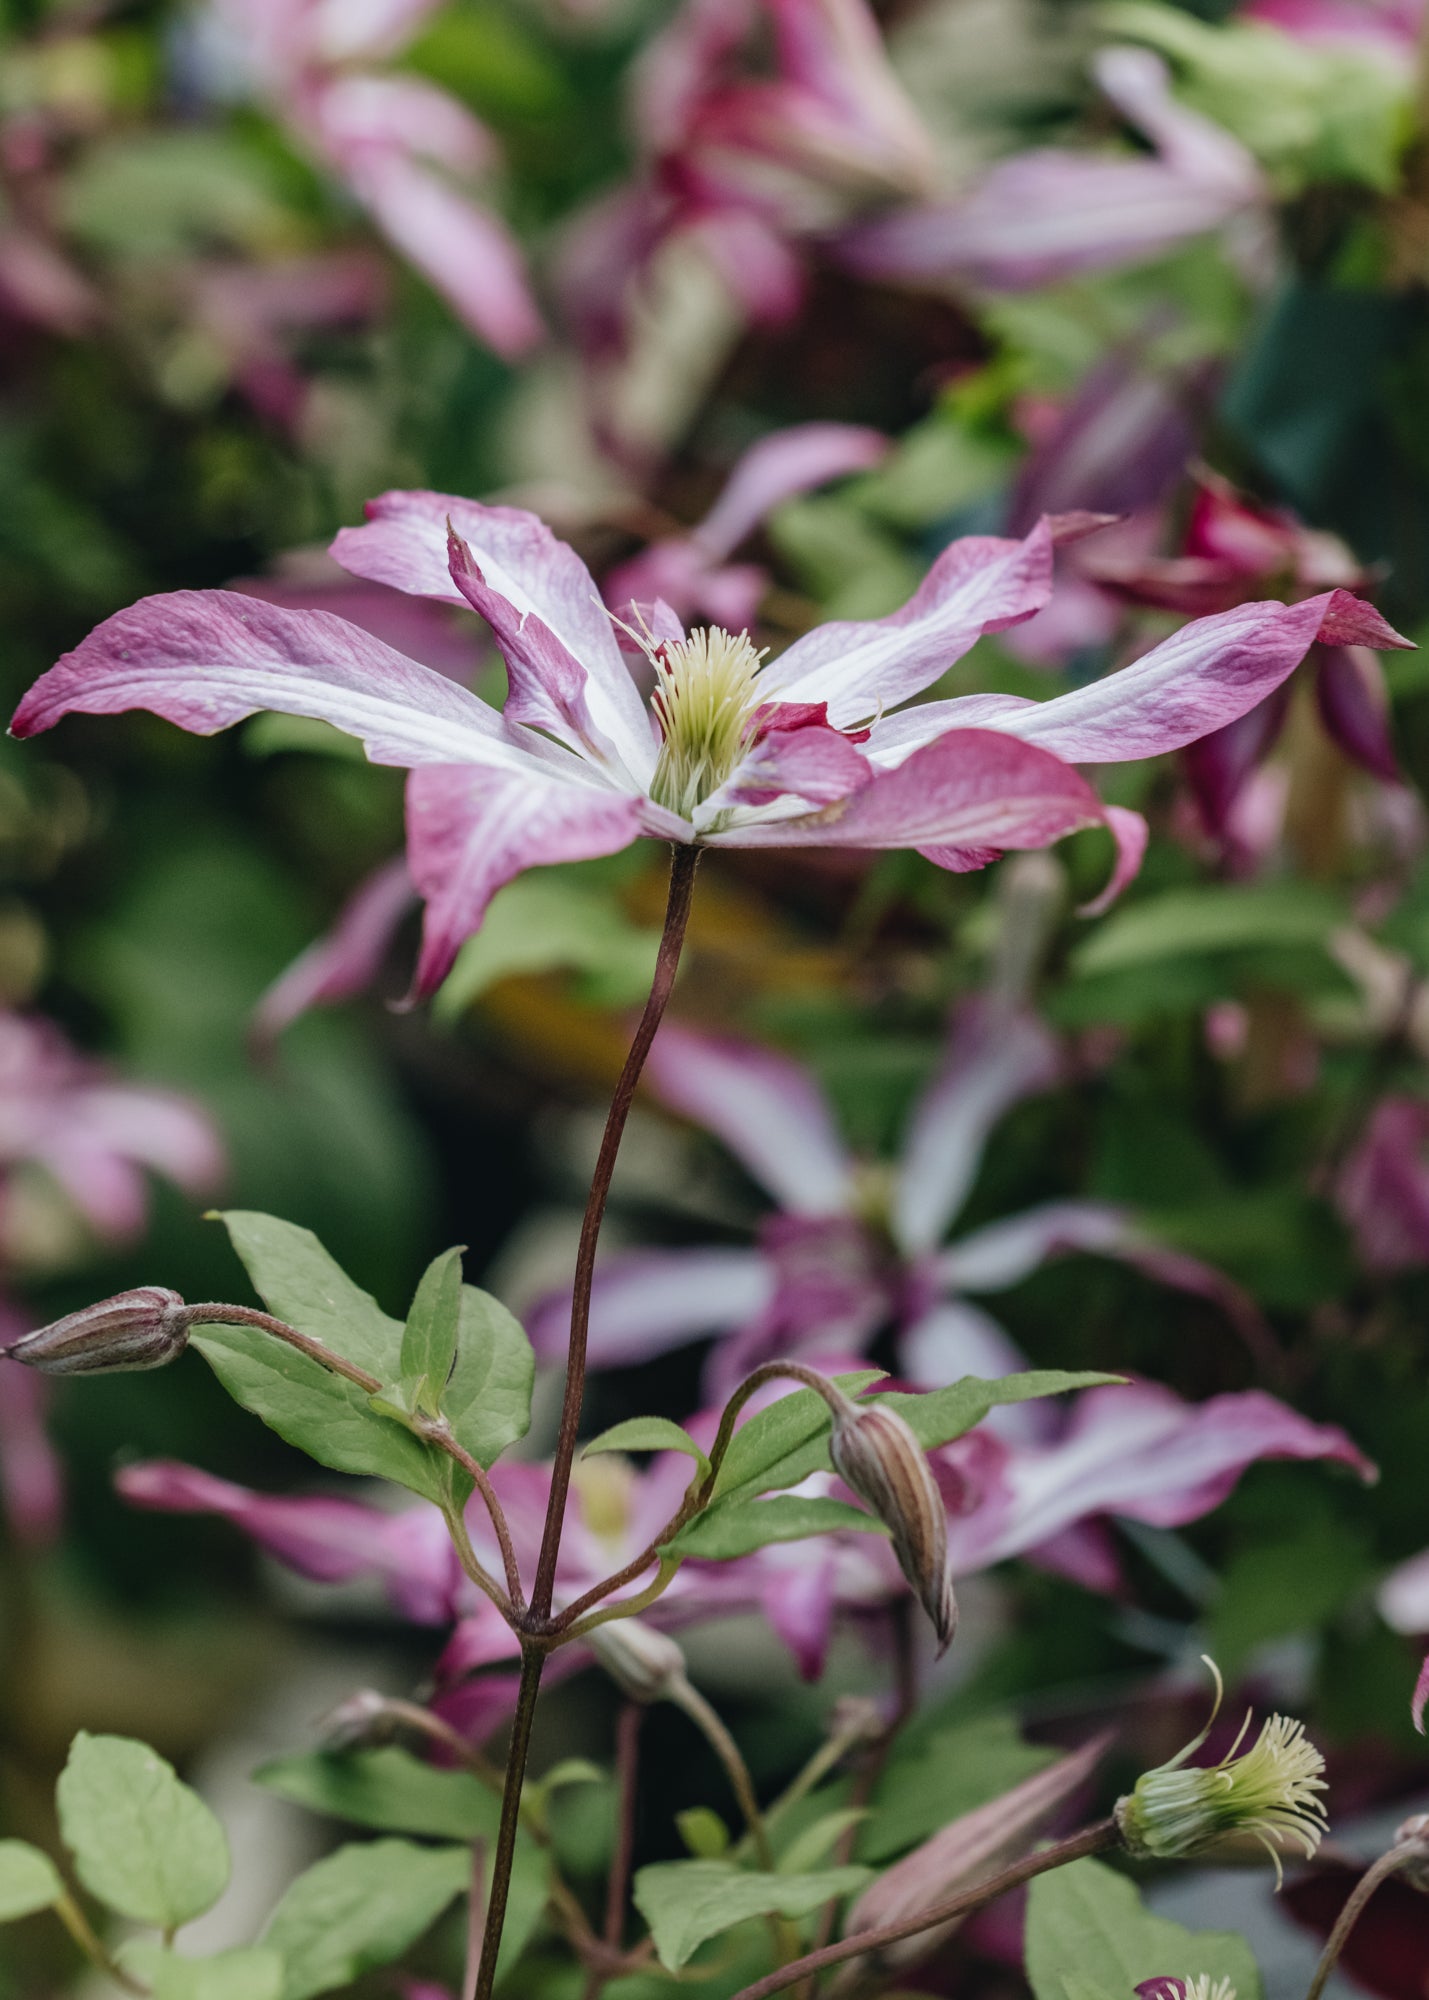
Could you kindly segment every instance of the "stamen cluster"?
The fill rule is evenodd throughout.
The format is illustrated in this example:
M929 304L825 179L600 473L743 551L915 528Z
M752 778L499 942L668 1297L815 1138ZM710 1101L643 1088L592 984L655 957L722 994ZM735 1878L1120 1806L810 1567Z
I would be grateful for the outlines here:
M744 633L733 634L711 626L649 649L658 682L651 699L664 739L651 785L652 799L686 819L725 782L745 752L750 721L758 704L757 678L764 658Z

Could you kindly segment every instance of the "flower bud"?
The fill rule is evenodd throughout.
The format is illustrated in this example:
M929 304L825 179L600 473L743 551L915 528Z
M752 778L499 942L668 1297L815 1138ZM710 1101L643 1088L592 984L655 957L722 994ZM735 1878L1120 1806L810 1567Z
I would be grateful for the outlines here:
M1133 1989L1139 2000L1237 2000L1235 1988L1228 1979L1214 1979L1209 1975L1202 1974L1191 1978L1163 1976L1141 1982Z
M675 1683L684 1678L685 1660L681 1648L672 1638L633 1618L621 1618L595 1627L587 1636L592 1649L622 1692L631 1700L650 1704L666 1697Z
M1412 1842L1419 1844L1422 1850L1421 1854L1407 1856L1397 1871L1400 1880L1422 1893L1429 1893L1429 1814L1416 1814L1406 1819L1397 1829L1393 1844L1397 1847Z
M10 1358L47 1374L70 1375L145 1370L160 1367L177 1358L187 1344L193 1313L176 1293L160 1287L141 1287L109 1298L68 1315L19 1339L4 1350Z
M391 1741L397 1731L398 1721L386 1697L371 1688L356 1691L341 1702L324 1717L319 1726L323 1748L329 1752L380 1745Z
M1319 1795L1325 1789L1323 1756L1305 1736L1302 1724L1277 1714L1267 1720L1249 1751L1239 1751L1250 1722L1249 1714L1229 1754L1215 1766L1185 1768L1187 1758L1203 1745L1219 1710L1223 1690L1219 1673L1208 1659L1217 1684L1216 1702L1206 1727L1172 1761L1141 1776L1131 1794L1118 1800L1114 1814L1126 1847L1135 1858L1185 1859L1238 1834L1260 1840L1281 1874L1280 1846L1287 1841L1300 1845L1307 1859L1313 1856L1326 1829L1326 1811Z
M829 1455L838 1474L889 1529L898 1564L935 1628L940 1654L950 1645L956 1628L957 1610L948 1558L946 1509L926 1456L908 1423L896 1411L881 1404L861 1405L850 1402L834 1413Z

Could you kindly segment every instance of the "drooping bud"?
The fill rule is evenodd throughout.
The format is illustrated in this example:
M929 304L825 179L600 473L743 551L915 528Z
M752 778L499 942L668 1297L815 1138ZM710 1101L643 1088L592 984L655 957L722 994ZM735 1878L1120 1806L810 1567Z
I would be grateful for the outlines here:
M630 1700L649 1704L665 1698L685 1674L685 1658L676 1641L633 1618L624 1618L603 1623L588 1634L589 1643L610 1676Z
M319 1725L322 1747L329 1752L364 1747L372 1747L390 1742L397 1732L399 1720L387 1698L373 1689L361 1689L348 1696L324 1717Z
M1322 1799L1324 1759L1298 1722L1277 1714L1267 1719L1251 1749L1239 1751L1250 1724L1249 1714L1229 1754L1213 1767L1186 1767L1186 1760L1204 1743L1221 1705L1223 1685L1213 1662L1206 1660L1218 1684L1215 1705L1206 1727L1173 1760L1141 1776L1131 1794L1117 1801L1114 1815L1128 1851L1137 1858L1185 1859L1236 1835L1250 1835L1265 1847L1281 1876L1281 1846L1288 1842L1298 1845L1308 1859L1314 1856L1328 1824Z
M4 1350L10 1358L49 1375L73 1375L145 1370L163 1366L177 1358L186 1346L194 1315L177 1293L158 1287L141 1287L114 1296L70 1314L19 1339Z
M894 1410L881 1404L860 1405L843 1398L843 1408L835 1407L830 1442L830 1458L839 1475L888 1528L901 1570L934 1626L940 1654L950 1645L956 1628L957 1608L948 1558L946 1508L924 1452L907 1421Z
M1191 1978L1164 1976L1141 1982L1133 1989L1139 2000L1237 2000L1236 1990L1228 1978L1213 1979L1211 1975L1202 1974Z

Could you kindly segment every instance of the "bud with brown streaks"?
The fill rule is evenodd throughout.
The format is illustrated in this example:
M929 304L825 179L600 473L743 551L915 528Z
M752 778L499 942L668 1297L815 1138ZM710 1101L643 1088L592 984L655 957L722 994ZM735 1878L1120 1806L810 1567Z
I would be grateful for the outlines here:
M829 1455L838 1474L888 1528L901 1569L934 1626L940 1654L950 1645L956 1628L957 1608L948 1558L946 1509L926 1456L910 1426L895 1410L881 1404L859 1405L843 1397L834 1409Z
M177 1358L186 1345L195 1314L176 1293L161 1287L141 1287L114 1296L70 1314L21 1338L3 1351L11 1358L48 1375L69 1375L144 1370L160 1367Z

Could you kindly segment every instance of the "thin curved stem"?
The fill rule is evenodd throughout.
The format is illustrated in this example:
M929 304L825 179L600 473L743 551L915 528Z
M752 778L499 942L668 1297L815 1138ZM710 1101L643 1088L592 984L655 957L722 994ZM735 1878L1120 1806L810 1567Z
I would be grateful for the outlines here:
M388 1717L422 1736L443 1750L487 1787L500 1793L502 1787L501 1774L478 1749L447 1722L419 1703L396 1697L384 1698L383 1709Z
M515 1632L520 1632L519 1614L504 1591L481 1563L472 1545L462 1510L453 1504L443 1506L443 1514L449 1535L464 1572L488 1596Z
M1109 1850L1120 1841L1115 1822L1109 1819L1094 1824L1041 1851L1010 1865L998 1874L912 1916L856 1934L795 1959L739 1991L732 2000L762 2000L846 1960L872 1953L980 1908L1032 1878L1080 1858Z
M703 1734L723 1766L744 1818L762 1869L772 1871L775 1865L765 1822L748 1768L735 1740L713 1707L683 1675L675 1675L667 1691L667 1698L682 1710Z
M318 1341L278 1318L257 1310L230 1304L210 1302L188 1308L193 1324L224 1324L250 1326L274 1336L327 1369L343 1377L370 1395L378 1393L383 1387L381 1380Z
M1416 1838L1402 1842L1379 1857L1358 1882L1344 1906L1327 1940L1307 1993L1306 2000L1319 2000L1353 1930L1369 1901L1384 1881L1413 1859L1425 1860L1427 1847L1423 1840Z
M130 1994L148 1996L152 1989L124 1969L114 1958L93 1929L79 1904L69 1892L65 1890L53 1905L54 1912L79 1948L91 1962Z
M564 1626L559 1630L556 1643L569 1643L585 1636L600 1625L634 1615L647 1608L663 1594L680 1568L680 1559L661 1560L656 1577L639 1593L601 1610L597 1609L575 1626Z
M484 1502L500 1549L511 1606L518 1612L524 1609L525 1602L517 1559L507 1519L487 1472L454 1436L447 1420L422 1418L417 1422L418 1435L444 1452L467 1474Z
M531 1597L531 1610L537 1620L549 1617L571 1471L578 1437L583 1398L589 1316L597 1246L619 1148L638 1082L672 991L687 927L700 851L694 844L673 847L665 918L651 990L611 1102L584 1215L576 1263L564 1394L541 1550Z

